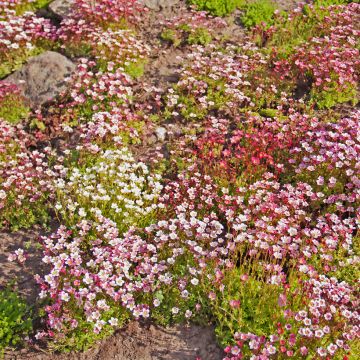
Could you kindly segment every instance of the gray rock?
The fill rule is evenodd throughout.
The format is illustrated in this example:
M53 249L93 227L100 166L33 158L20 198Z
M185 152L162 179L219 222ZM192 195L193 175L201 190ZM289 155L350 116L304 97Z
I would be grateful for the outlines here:
M49 4L49 9L54 13L59 16L63 18L69 16L69 15L71 12L73 3L74 5L75 0L55 0Z
M60 92L64 91L67 87L65 79L71 75L75 69L75 64L61 54L52 51L48 51L37 56L33 57L21 68L6 78L6 81L17 84L25 98L28 99L30 106L36 107L54 99Z
M170 7L176 5L181 0L139 0L139 3L144 5L150 9L155 10L157 11L161 9Z

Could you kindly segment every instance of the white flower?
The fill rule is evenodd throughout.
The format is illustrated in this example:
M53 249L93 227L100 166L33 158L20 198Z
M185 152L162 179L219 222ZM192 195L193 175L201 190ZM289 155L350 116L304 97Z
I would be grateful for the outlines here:
M117 326L118 324L118 319L117 319L113 317L108 321L111 326Z
M192 311L188 310L186 310L185 315L186 318L190 318L192 315Z
M193 278L192 280L191 278L191 284L193 284L195 286L199 284L199 280L197 278Z
M7 195L6 194L4 190L0 190L0 200L1 200L5 199Z
M288 233L292 236L295 236L297 233L297 229L291 227L291 228L288 229Z
M70 299L69 294L67 292L63 291L62 291L60 295L61 300L66 301L64 302L68 302Z
M78 212L79 216L82 217L86 217L86 212L84 208L80 208Z
M179 308L175 307L174 306L171 310L173 314L178 314L179 312Z

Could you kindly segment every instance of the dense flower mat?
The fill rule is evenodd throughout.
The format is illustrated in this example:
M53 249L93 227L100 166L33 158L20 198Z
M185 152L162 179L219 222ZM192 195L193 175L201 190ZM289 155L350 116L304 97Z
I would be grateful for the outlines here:
M36 276L39 287L38 312L32 315L41 322L32 333L25 303L9 289L0 292L4 299L0 308L0 349L19 343L26 335L30 344L46 340L49 349L84 350L133 318L146 318L163 325L179 322L214 323L218 340L225 350L225 359L355 359L359 352L359 291L360 111L356 106L358 97L360 5L355 2L318 1L284 13L267 1L238 1L224 8L221 2L190 1L196 6L162 22L156 42L147 43L141 25L150 12L134 0L75 0L71 14L58 24L35 14L36 9L47 5L48 1L11 0L0 3L0 77L5 77L33 56L49 49L63 53L77 64L76 72L68 81L68 90L47 106L31 109L19 89L3 79L0 85L0 227L13 231L47 223L56 216L58 230L39 239L47 272ZM145 72L153 54L167 48L183 50L185 58L176 83L165 88L154 88ZM244 25L243 38L234 40L226 31L233 17L219 18L198 10L204 9L223 16L237 7ZM150 152L146 140L150 131L174 123L181 129L180 136L168 136ZM8 258L26 265L28 256L25 244ZM136 154L150 153L141 159Z

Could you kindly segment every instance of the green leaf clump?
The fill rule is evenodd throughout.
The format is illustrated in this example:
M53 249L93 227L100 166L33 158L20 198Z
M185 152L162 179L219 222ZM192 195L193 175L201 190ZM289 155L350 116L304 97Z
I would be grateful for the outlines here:
M29 307L19 295L10 289L0 290L0 357L4 355L4 350L8 347L19 345L24 337L32 330L32 324Z
M276 8L273 2L269 0L257 0L247 4L243 7L245 12L241 18L243 25L247 28L251 28L262 23L266 23L268 27L273 24L274 20L274 12Z
M196 5L198 10L203 10L207 11L213 15L218 16L226 16L232 13L235 9L240 7L245 4L245 0L188 0L189 4Z

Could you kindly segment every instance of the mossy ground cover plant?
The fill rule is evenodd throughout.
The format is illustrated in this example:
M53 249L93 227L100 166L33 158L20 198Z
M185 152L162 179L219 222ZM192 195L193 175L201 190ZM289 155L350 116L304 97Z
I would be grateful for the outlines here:
M193 4L200 10L204 10L216 16L223 16L231 14L235 9L245 4L246 0L188 0L189 4Z
M4 82L0 84L0 118L1 118L13 124L17 124L28 116L30 108L26 104L26 100L24 99L16 85Z
M50 0L29 0L25 1L19 0L11 0L13 1L4 2L4 4L0 6L0 15L2 15L6 12L13 11L18 15L21 15L27 11L34 11L45 7L52 1Z
M1 289L0 292L0 357L4 356L4 350L9 347L15 347L19 345L23 342L24 337L28 335L32 330L31 312L28 306L21 297L10 289Z
M276 8L274 4L271 0L260 0L256 1L250 2L243 6L244 13L241 18L241 20L245 27L251 28L261 23L265 23L267 27L273 25L274 10L275 12Z
M48 348L63 351L86 350L131 320L148 320L164 326L180 323L212 324L226 360L319 359L347 360L356 358L359 341L358 289L359 265L359 171L360 153L359 134L360 112L355 107L359 66L357 40L360 5L353 3L332 6L318 2L287 13L276 12L270 2L251 2L197 1L199 11L184 7L182 12L160 23L157 40L150 47L136 26L147 11L134 1L77 0L72 13L51 34L50 40L65 54L73 54L78 67L66 90L50 107L30 111L29 118L18 124L0 120L0 219L2 229L15 230L45 223L55 215L59 226L39 239L46 270L37 276L42 320L32 341L46 341ZM186 51L175 82L164 89L149 84L144 64L151 61L151 54L174 51ZM239 6L247 35L235 42L218 35L229 25L223 17ZM6 333L0 349L13 345L30 330L29 325L5 316ZM170 132L152 146L146 140L153 128L160 126L167 129L175 123L183 130L171 138ZM0 292L6 311L19 303L16 319L22 319L27 310L15 294ZM12 18L17 27L47 26L44 21L19 14ZM20 247L9 258L23 264L28 258ZM15 36L6 46L16 49L19 38ZM1 26L13 29L9 19ZM4 57L13 50L3 48Z
M37 17L34 12L28 11L23 14L17 14L14 10L6 8L3 11L0 7L0 37L1 41L0 48L0 78L4 77L21 66L29 57L37 55L50 47L55 37L56 28L51 24L50 20L41 17Z

